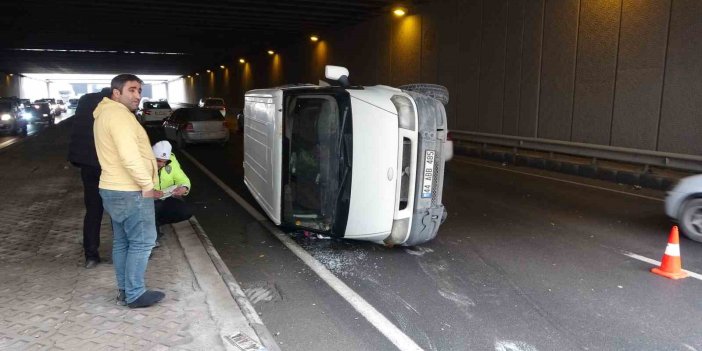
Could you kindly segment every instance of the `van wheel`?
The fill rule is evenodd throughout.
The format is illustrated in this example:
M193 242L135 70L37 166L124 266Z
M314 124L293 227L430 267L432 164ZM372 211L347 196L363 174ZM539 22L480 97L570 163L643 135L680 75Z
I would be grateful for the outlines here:
M449 101L449 92L447 88L441 85L433 84L418 83L416 84L408 84L397 87L402 90L410 91L419 93L433 98L440 101L442 104L447 105Z
M682 210L679 218L678 218L681 229L684 235L693 240L698 242L702 242L702 198L698 199L693 199L686 202Z

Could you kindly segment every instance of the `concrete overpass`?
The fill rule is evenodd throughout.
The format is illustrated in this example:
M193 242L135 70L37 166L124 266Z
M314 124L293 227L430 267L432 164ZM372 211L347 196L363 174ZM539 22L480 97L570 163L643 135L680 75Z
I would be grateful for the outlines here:
M85 45L144 50L151 43L168 43L161 50L179 51L185 55L140 55L100 53L33 52L5 50L1 68L6 72L2 80L1 95L11 95L18 90L19 73L32 66L37 70L65 69L89 71L109 59L110 67L142 73L158 68L181 76L187 102L194 102L204 96L223 96L234 108L242 106L244 90L296 82L318 82L325 64L347 65L354 83L395 85L426 81L447 86L452 94L449 107L450 129L538 138L693 155L702 155L702 117L702 56L702 4L693 0L664 0L649 2L626 0L572 0L556 1L532 0L449 0L409 3L405 17L393 17L389 1L363 1L348 5L304 1L289 3L281 11L240 0L230 11L232 27L208 28L204 36L194 35L217 6L204 5L201 11L185 3L167 2L153 6L149 12L159 12L172 23L163 23L142 12L145 29L119 39L112 35L94 38ZM61 35L40 34L48 28L29 20L20 32L11 33L13 48L34 46L44 41L46 48L65 48L64 37L69 46L77 49L86 34L73 36L76 18L90 14L119 22L109 8L102 6L61 17L57 23L67 23ZM81 66L55 67L57 54L80 58ZM180 40L166 34L172 30L179 34L185 24L190 32ZM188 21L179 12L190 9ZM308 37L314 34L321 39L313 43ZM49 43L41 39L47 36L56 39ZM21 6L31 11L31 3ZM30 67L26 55L32 54Z

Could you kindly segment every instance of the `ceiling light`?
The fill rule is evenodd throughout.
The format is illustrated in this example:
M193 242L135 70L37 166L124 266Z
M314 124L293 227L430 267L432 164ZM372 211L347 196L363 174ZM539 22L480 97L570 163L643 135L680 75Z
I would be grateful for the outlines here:
M239 59L239 63L244 64L246 62L245 59L241 58Z
M311 35L313 36L310 36L310 40L313 42L317 42L319 39L319 37L315 35Z
M195 73L196 76L199 76L199 73Z
M276 53L272 50L268 50L267 52L269 55L273 55Z
M225 66L224 65L220 65L220 66L221 69L225 69Z
M187 75L187 78L192 78L192 76L191 75Z
M11 73L7 74L12 77L14 75Z
M207 69L206 71L207 73L211 73L211 70Z
M407 12L408 11L404 8L400 7L393 9L393 14L398 17L400 17L404 16Z

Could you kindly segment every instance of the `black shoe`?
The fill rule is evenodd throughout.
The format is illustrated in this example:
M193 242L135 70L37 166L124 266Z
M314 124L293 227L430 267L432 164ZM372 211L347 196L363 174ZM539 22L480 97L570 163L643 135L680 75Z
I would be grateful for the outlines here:
M116 298L116 302L120 305L123 306L127 305L126 300L126 295L125 290L119 289L118 292L118 294Z
M94 259L87 259L84 265L85 268L87 269L91 269L96 267L99 263L99 258L98 260Z
M151 306L157 303L162 300L165 296L164 292L148 290L134 301L130 303L128 303L128 307L133 308L143 308Z

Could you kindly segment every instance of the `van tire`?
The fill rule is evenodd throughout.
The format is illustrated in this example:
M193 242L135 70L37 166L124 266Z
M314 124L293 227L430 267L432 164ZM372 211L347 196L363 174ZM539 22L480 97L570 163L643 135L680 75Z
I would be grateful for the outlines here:
M440 101L443 105L447 105L449 101L449 92L447 88L443 86L435 84L418 83L416 84L408 84L397 87L402 90L410 91L419 93L433 98Z
M702 242L702 224L699 219L702 218L702 198L694 198L696 199L691 199L685 202L680 213L678 220L683 234L690 239L698 242Z

